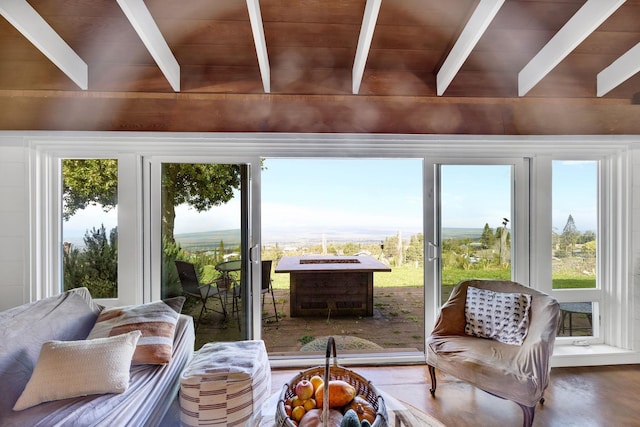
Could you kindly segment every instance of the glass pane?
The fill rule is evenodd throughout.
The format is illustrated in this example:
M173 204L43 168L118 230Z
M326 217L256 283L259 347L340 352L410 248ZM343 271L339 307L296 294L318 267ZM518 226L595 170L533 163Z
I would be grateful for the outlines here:
M270 159L263 161L262 184L262 259L272 262L271 278L274 294L266 293L263 307L263 338L270 354L304 355L313 352L324 354L326 337L334 336L342 352L366 353L404 350L422 352L424 348L424 326L422 161L418 159ZM289 272L287 265L295 265Z
M597 213L597 161L553 161L552 207L553 236L552 271L553 289L582 288L596 288L596 279L597 253L596 249L597 227L598 220Z
M592 325L593 310L596 304L591 302L578 302L574 303L560 303L560 316L557 336L593 336L593 323Z
M118 163L116 159L62 159L63 198L62 202L63 212L62 234L63 238L63 274L64 290L80 287L87 287L94 298L118 298L118 252L117 223Z
M163 247L162 298L183 295L187 298L182 312L193 316L196 327L196 349L210 341L233 341L243 339L246 327L245 311L242 299L245 293L241 290L247 285L242 274L242 249L241 165L206 164L166 163L162 166L162 241Z
M510 223L512 200L511 201L512 165L441 165L441 182L440 231L442 251L441 266L441 303L446 302L454 286L462 280L476 278L511 279L511 230Z

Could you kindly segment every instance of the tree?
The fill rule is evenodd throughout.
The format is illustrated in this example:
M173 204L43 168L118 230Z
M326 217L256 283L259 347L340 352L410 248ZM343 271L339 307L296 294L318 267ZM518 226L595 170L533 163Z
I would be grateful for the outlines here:
M424 258L423 254L424 242L423 233L419 233L416 235L412 235L408 246L406 250L406 261L414 263L417 266L422 266L424 263Z
M563 248L567 253L568 255L572 254L576 244L580 235L577 229L573 218L571 214L569 214L567 221L565 225L561 236L561 240Z
M117 228L112 229L108 235L103 225L98 229L94 228L85 232L84 240L86 249L81 251L66 243L63 254L64 290L80 287L87 287L95 298L117 298Z
M495 245L496 241L496 237L492 230L489 226L488 223L486 223L483 230L480 240L483 249L489 249L493 247Z
M163 192L162 209L162 233L171 242L175 241L173 233L175 218L175 207L184 203L201 212L228 202L234 197L234 191L240 188L240 166L231 164L206 164L170 163L163 166L162 182ZM117 206L118 171L117 160L113 159L68 159L63 161L63 182L64 220L69 219L76 212L90 205L100 205L107 211Z
M118 171L117 166L117 160L113 159L67 159L62 162L64 220L67 220L77 212L91 205L95 206L100 205L107 211L117 206Z
M396 257L398 252L399 245L398 244L398 236L385 237L383 244L383 254L385 258L389 260L393 260L395 266L397 261Z
M85 234L84 240L86 248L84 252L86 261L86 265L90 272L91 276L108 282L117 283L117 228L113 228L108 235L103 224L99 229L93 228Z
M581 234L578 239L578 243L584 244L596 240L596 234L592 231L588 230Z

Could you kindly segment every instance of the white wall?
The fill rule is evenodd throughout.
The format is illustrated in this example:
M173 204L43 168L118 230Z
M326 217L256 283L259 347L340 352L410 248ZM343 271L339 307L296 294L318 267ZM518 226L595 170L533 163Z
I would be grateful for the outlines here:
M28 151L22 138L14 137L0 137L0 310L19 305L29 300L29 288L28 284L29 256L28 161Z
M631 202L632 214L631 222L632 238L631 242L632 248L632 262L631 271L633 275L633 282L632 293L634 303L632 307L634 321L633 325L634 329L634 338L633 349L640 349L640 146L635 146L631 158L632 167L630 173L630 180L632 184L630 193L632 198Z

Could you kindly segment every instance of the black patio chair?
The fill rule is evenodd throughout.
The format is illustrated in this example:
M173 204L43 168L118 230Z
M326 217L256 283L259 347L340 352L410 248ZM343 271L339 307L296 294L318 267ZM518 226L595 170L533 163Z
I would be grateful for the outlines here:
M196 271L194 264L188 262L175 260L175 263L184 296L191 296L199 299L203 305L195 324L195 331L198 327L203 314L207 310L222 314L226 319L226 302L228 289L224 286L220 286L220 277L209 283L200 283ZM220 301L221 309L219 310L207 307L207 303L211 297L216 298Z

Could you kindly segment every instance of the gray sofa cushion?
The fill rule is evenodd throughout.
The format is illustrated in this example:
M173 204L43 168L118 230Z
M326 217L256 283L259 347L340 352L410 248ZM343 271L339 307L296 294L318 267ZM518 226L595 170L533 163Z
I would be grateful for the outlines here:
M10 413L13 406L24 389L31 375L38 358L42 344L49 340L58 340L65 341L86 339L102 308L93 302L87 288L79 288L48 298L0 312L0 397L0 414Z

